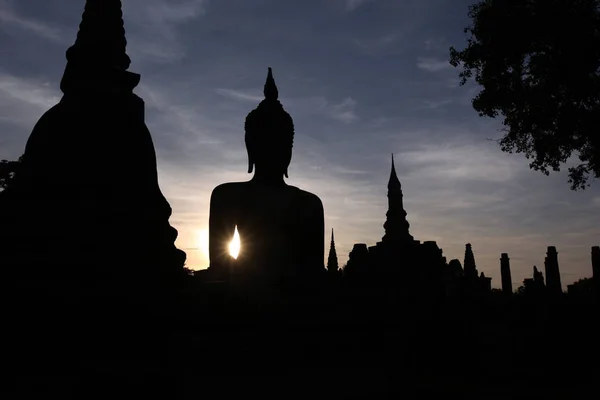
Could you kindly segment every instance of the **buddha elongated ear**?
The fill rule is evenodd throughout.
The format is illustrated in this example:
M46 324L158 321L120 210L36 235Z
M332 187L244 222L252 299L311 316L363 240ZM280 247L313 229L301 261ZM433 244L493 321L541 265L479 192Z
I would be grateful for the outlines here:
M288 172L288 168L286 168L285 173L284 172L285 177L289 179Z
M249 139L248 134L246 134L245 141L248 158L248 173L252 173L253 171L254 163L255 165L254 159L252 155L253 154L251 142Z
M249 154L248 157L248 173L252 173L253 172L254 162L251 156Z

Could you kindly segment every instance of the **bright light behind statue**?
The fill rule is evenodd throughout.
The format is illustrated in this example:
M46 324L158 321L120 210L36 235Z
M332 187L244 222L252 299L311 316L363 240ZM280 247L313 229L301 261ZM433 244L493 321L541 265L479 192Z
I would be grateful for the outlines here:
M209 233L206 229L199 232L199 248L206 257L209 257Z
M241 243L240 236L236 225L233 238L229 245L229 254L235 259L237 259L239 255L241 247Z

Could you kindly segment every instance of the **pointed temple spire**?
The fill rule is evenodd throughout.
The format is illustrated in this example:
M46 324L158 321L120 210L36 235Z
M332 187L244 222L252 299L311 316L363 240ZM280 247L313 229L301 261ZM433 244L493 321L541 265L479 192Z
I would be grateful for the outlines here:
M388 206L387 219L384 224L385 234L383 238L383 242L401 242L412 243L414 240L413 236L409 233L410 224L406 219L407 214L403 206L403 195L400 182L396 173L393 155L392 153L392 163L390 177L388 184Z
M338 272L339 268L336 249L335 247L334 236L334 231L332 228L332 233L331 240L330 249L328 258L327 269L330 273L334 273Z
M79 89L88 90L92 87L105 88L107 84L126 90L133 90L139 83L140 75L126 71L132 62L126 52L127 40L126 42L121 0L87 0L84 12L75 44L67 50L67 66L61 82L61 90L65 93Z
M389 182L388 183L388 190L401 190L401 184L399 180L395 169L394 159L393 152L392 155L392 164Z

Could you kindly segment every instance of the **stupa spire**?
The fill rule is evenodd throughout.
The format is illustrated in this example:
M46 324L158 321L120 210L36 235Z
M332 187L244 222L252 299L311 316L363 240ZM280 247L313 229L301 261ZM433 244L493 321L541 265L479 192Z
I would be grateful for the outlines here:
M392 153L392 162L389 182L388 183L388 209L386 222L384 224L385 234L382 240L385 242L406 242L411 243L414 239L409 232L410 225L406 218L407 214L403 206L403 195L400 182L395 169L394 159Z
M401 184L398 178L395 168L394 160L394 156L392 152L392 164L389 182L388 183L388 190L401 190Z
M68 62L61 84L61 90L65 93L76 88L104 87L108 84L119 88L132 90L139 82L139 75L127 71L132 61L126 53L127 40L126 40L122 9L122 4L120 0L87 0L75 43L67 51L66 57ZM102 81L101 85L93 84Z
M334 230L332 229L331 241L330 246L329 256L328 257L327 270L331 273L337 272L339 269L339 267L335 245L334 236Z

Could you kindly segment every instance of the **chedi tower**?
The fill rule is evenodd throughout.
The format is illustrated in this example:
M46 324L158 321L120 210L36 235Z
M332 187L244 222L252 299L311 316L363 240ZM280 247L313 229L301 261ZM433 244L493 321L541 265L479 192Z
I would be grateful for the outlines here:
M11 248L1 249L0 256L17 275L35 279L72 280L92 283L137 281L168 282L182 274L186 254L174 247L177 231L168 224L172 209L159 188L156 155L151 135L145 124L144 101L132 92L141 79L139 75L128 71L130 60L126 52L126 40L120 0L87 0L76 43L67 51L67 64L60 87L64 95L60 102L43 115L35 127L27 143L20 173L16 179L11 201L11 218L5 217L4 235L10 237Z

